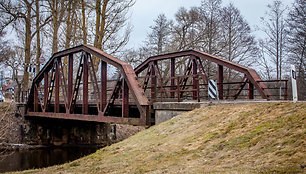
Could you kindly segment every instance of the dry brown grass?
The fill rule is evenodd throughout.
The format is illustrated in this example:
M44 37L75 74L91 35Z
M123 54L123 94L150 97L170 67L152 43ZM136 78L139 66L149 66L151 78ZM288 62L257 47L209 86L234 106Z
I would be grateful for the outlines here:
M306 107L306 103L286 103L259 103L232 105L233 104L211 106L204 108L196 109L190 112L182 114L168 121L143 131L123 141L104 148L91 155L63 165L55 166L43 169L25 171L21 173L136 173L253 173L305 173L305 169L301 169L300 165L305 165L306 161L305 145L306 133L305 129Z

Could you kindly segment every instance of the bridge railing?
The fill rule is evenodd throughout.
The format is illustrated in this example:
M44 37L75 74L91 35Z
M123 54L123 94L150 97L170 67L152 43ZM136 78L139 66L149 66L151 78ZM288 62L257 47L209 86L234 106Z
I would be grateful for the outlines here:
M199 101L203 99L208 99L207 94L207 84L210 79L215 79L217 82L220 99L267 99L269 100L278 98L276 92L271 93L271 91L278 91L271 85L275 81L263 81L256 72L255 70L221 58L199 51L192 50L188 50L184 51L150 57L137 67L135 68L135 72L138 76L138 80L145 92L147 98L152 102L158 101L175 100L179 101L186 100L195 100ZM286 90L280 94L285 93L283 98L287 100L287 84L285 84L282 89ZM228 73L225 76L224 70ZM284 83L282 81L278 83ZM227 79L223 78L226 76Z
M158 76L151 76L151 78L155 77L161 83L153 84L149 83L146 88L145 93L146 97L152 102L168 102L175 101L177 102L194 100L199 102L209 100L208 95L208 83L200 83L198 80L195 84L191 81L184 85L181 85L180 81L186 77L195 77L197 80L201 79L197 75L181 76L183 75L170 78L166 78L158 79ZM250 89L250 85L246 85L246 82L237 81L235 82L216 83L220 86L223 85L223 91L219 91L219 95L223 96L222 100L223 99L229 100L233 100L240 99L238 100L260 99L262 98L260 94L256 91ZM267 87L262 89L271 91L270 99L277 100L287 100L288 93L288 89L287 84L288 80L267 80L263 81L259 81L265 83ZM139 79L145 79L147 76L139 76L138 78L142 85L144 81ZM173 86L168 83L170 79L174 79L174 84Z

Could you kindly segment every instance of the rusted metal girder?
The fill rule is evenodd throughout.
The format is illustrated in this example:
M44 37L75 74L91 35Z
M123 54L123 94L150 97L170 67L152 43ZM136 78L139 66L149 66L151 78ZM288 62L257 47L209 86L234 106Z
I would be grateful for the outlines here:
M219 65L220 66L224 66L242 73L245 74L248 79L256 88L260 94L263 99L269 99L271 95L270 91L268 90L266 85L264 84L259 76L256 72L256 71L252 69L224 59L211 55L201 51L191 50L187 50L185 51L175 52L162 55L154 56L147 59L141 64L135 68L135 73L138 74L140 73L149 66L150 62L168 59L186 56L193 56L208 60L208 61L213 62Z
M147 121L142 118L141 119L137 118L126 118L114 116L107 116L107 117L99 115L98 116L79 114L72 114L58 113L46 112L48 113L36 112L28 112L26 116L35 117L44 117L56 119L63 119L74 120L87 121L96 122L115 123L122 124L141 125L147 125L149 124L144 124L144 122Z
M199 88L199 83L197 75L198 75L198 69L197 64L195 56L192 60L192 71L193 75L192 80L193 86L193 90L195 90ZM198 100L198 93L197 91L193 91L192 94L192 99L194 100Z
M170 74L171 80L170 79L171 90L170 94L171 98L174 98L175 94L173 91L174 89L175 91L175 58L171 58L170 61L170 72L171 70Z
M218 69L217 73L218 73L217 81L218 85L219 99L221 99L222 101L223 97L223 67L222 65L218 65Z
M68 114L70 111L70 107L73 95L73 54L69 54L68 59L68 107L69 105L68 110Z
M88 45L81 45L76 47L55 53L34 79L32 85L27 103L26 116L39 116L92 121L103 122L110 122L131 124L140 125L150 125L149 103L148 100L144 95L144 93L137 80L137 77L131 65L103 52L103 51ZM114 102L115 99L118 99L118 94L122 93L122 103L121 108L123 113L119 115L114 107L110 115L106 115L107 106L111 106L107 102L107 64L112 65L118 69L121 74L121 78L122 84L118 90L114 90L117 94L111 94L111 96L116 96L109 101ZM91 55L92 55L101 60L101 84L99 87L95 72L92 62ZM82 52L75 83L73 83L73 59L76 58L73 54ZM68 79L67 77L68 86L66 86L66 81L61 63L61 59L66 56L68 56ZM44 102L38 102L38 86L44 78ZM89 103L89 75L91 82L96 100L96 104ZM76 106L80 109L80 105L77 106L77 99L80 83L82 87L82 91L81 112L75 113ZM138 110L138 116L135 112L132 119L129 110L132 106L135 111L135 105ZM130 93L133 100L133 105L129 103ZM89 108L95 106L97 111L90 111ZM60 89L61 87L64 93L60 94ZM59 99L64 97L64 103ZM94 115L89 114L93 112L97 113ZM54 93L54 98L52 98L52 93ZM55 88L55 92L53 92L53 88ZM38 109L40 106L41 110Z

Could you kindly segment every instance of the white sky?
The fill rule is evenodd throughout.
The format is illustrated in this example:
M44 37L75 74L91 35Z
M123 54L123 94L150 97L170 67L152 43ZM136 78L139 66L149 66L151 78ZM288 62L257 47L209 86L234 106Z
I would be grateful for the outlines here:
M131 10L131 21L130 21L133 26L133 30L130 37L130 40L127 46L128 48L136 47L136 48L140 46L146 38L147 35L150 31L149 26L153 26L155 20L159 14L164 13L168 19L174 19L174 15L180 7L184 7L188 9L193 6L201 6L201 0L136 0L135 4ZM226 6L231 2L239 9L242 15L247 21L251 27L254 32L255 26L260 24L260 17L263 17L267 9L267 5L272 3L274 0L222 0L223 3L222 6ZM295 1L293 0L282 0L283 4L289 6ZM258 31L253 33L258 37L262 36L261 33ZM45 57L49 57L49 55L44 55ZM4 68L0 67L0 71ZM5 74L9 73L9 71Z
M153 25L155 20L159 14L164 13L168 19L174 19L174 15L180 7L184 7L188 9L193 6L201 6L201 0L136 0L136 2L132 9L131 22L133 26L133 31L131 34L130 41L128 47L137 47L142 44L150 30L149 27ZM222 6L226 6L231 2L239 9L242 15L247 21L251 27L254 32L255 26L260 24L260 17L263 17L267 9L267 5L272 3L274 0L223 0ZM289 6L295 1L293 0L282 0L283 4ZM260 36L259 32L255 32L256 36Z

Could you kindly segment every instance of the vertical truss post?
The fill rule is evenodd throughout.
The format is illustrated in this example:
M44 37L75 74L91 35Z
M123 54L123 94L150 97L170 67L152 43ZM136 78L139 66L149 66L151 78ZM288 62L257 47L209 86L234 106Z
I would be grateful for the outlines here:
M103 61L101 61L101 95L100 93L101 97L100 96L101 100L101 111L103 111L106 105L107 101L107 63Z
M82 113L84 114L88 114L88 56L86 52L84 55L84 62L83 79L83 100Z
M122 117L129 117L129 89L126 81L123 77L123 82L122 89L123 87L122 92L123 90L122 95Z
M154 65L157 65L157 61L153 61L155 62L151 63L151 101L157 100L156 99L156 80L157 82L156 77L156 70Z
M288 91L287 87L288 89L287 83L288 81L286 79L285 84L285 91L284 100L287 100Z
M69 112L72 100L73 94L73 54L69 54L68 59L68 108L69 106L68 110Z
M46 70L44 73L44 111L45 109L44 113L47 109L47 105L48 95L48 85L49 87L48 78L48 73Z
M180 79L178 75L177 80L177 94L178 102L180 102L180 95L181 97L180 88Z
M38 89L39 85L38 87L39 84L35 84L34 89L34 112L38 112Z
M249 87L248 92L248 98L250 99L254 99L254 86L249 80L248 87Z
M59 96L60 88L59 90L60 84L60 76L59 65L58 61L60 61L60 59L59 57L56 61L55 67L56 65L55 74L55 99L54 112L57 113L59 112Z
M218 88L219 95L219 99L223 99L223 67L222 65L218 65L218 73L217 71L218 76L217 80Z
M175 88L175 58L171 58L170 61L170 72L171 70L170 74L171 78L171 83L170 81L171 86L170 91L171 89L170 96L172 98L174 98L175 94L175 92L173 91Z
M21 101L23 104L24 100L24 91L21 91Z
M194 91L198 89L198 84L199 86L198 82L197 73L197 65L196 60L194 56L192 56L192 63L193 71L192 69L193 73L192 80L193 84L193 88L192 97L193 100L197 100L197 91Z

